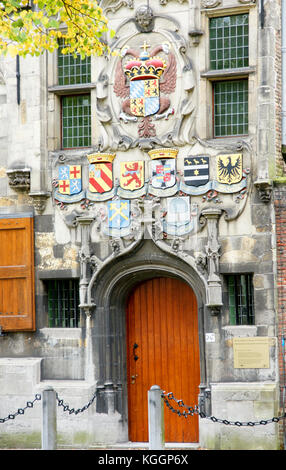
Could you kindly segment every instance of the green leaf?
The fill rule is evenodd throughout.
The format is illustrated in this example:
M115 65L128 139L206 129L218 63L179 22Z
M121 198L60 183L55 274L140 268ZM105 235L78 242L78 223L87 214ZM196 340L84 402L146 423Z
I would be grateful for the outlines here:
M40 9L44 9L45 7L45 1L39 0L38 3L38 8Z
M18 20L13 22L12 25L13 28L19 28L23 27L24 24L22 19L18 19Z
M52 28L57 28L61 25L60 24L57 20L54 19L50 19L49 23L49 27Z

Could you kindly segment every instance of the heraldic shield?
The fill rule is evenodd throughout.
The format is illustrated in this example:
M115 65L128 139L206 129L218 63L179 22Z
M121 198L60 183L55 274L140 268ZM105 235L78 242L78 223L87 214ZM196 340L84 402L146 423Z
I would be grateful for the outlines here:
M130 109L132 114L139 117L140 116L145 117L157 113L159 109L160 104L159 99L159 79L155 78L150 79L144 79L138 80L138 79L130 81Z
M73 195L78 194L82 191L81 172L81 165L63 165L59 167L59 186L58 193L65 195Z
M184 181L186 185L190 186L194 186L199 187L197 186L205 185L209 180L209 158L204 156L199 156L197 157L190 157L184 158Z
M122 229L128 227L130 224L130 205L129 200L115 200L107 202L108 208L108 227L111 229Z
M115 158L115 154L99 154L94 154L88 155L89 165L89 188L90 193L101 193L109 192L113 187L113 159Z
M113 186L112 173L112 163L105 162L101 163L90 164L89 169L89 191L94 192L103 193L111 190Z
M142 188L144 184L144 161L130 161L128 162L121 162L120 167L120 184L121 188L126 189L133 191Z
M169 188L175 185L176 181L176 161L172 159L160 159L158 160L154 160L151 162L152 180L152 186L155 188L160 188L162 189Z
M164 231L168 234L175 236L179 236L184 235L188 233L192 230L194 226L194 222L191 218L190 207L190 197L172 197L167 199L167 214L166 218L163 222Z
M217 155L217 182L227 184L229 185L240 182L242 178L242 154L231 154L227 155Z

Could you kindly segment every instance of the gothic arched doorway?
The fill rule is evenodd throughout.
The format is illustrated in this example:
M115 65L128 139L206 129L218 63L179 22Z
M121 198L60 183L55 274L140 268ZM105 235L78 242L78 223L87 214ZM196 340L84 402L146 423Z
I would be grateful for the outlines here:
M148 442L148 411L147 392L153 384L159 385L163 391L173 392L175 397L183 399L184 403L191 406L197 404L200 380L200 368L198 322L198 310L196 297L190 286L185 282L177 278L163 277L158 277L143 281L135 286L128 298L126 315L127 359L128 415L129 440L136 442ZM197 415L187 419L181 417L165 408L165 442L198 442L199 438L198 419Z

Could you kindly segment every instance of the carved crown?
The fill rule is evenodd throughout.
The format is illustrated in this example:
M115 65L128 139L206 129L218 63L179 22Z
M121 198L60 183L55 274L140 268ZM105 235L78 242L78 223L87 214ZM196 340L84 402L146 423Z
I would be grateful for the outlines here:
M105 153L98 153L94 154L87 155L87 157L91 164L93 163L108 162L112 163L116 155L117 154Z
M150 46L145 43L140 47L144 49L143 50L139 57L129 60L124 66L124 72L127 77L132 81L133 80L145 78L145 79L160 78L166 68L166 64L164 60L158 56L149 57L150 56L147 50Z
M154 149L149 151L148 153L150 157L152 160L157 159L176 158L178 153L178 149L172 148L161 148L159 149Z

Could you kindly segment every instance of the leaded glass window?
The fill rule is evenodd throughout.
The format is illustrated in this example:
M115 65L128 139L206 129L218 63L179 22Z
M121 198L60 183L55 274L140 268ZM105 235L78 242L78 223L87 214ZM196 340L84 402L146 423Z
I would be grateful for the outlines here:
M91 146L91 115L90 94L83 94L81 95L66 96L62 98L62 144L63 148L86 147Z
M64 46L62 42L60 42L58 52L58 85L68 85L83 84L90 83L91 79L91 66L90 57L86 57L85 59L81 59L79 55L75 58L72 54L63 54L62 50Z
M234 81L223 81L215 82L213 86L214 100L214 137L221 137L229 135L244 135L248 133L248 80L240 80Z
M216 70L243 67L247 67L249 54L248 47L249 38L248 23L248 14L243 14L239 15L235 15L215 18L210 18L210 65L211 69Z
M62 51L64 44L60 40L58 51L58 84L64 88L64 91L61 91L61 143L63 149L89 147L91 143L91 98L88 87L91 81L91 61L90 56L82 60L79 55L75 57L71 54L63 54Z
M51 280L47 281L48 305L48 321L49 327L70 327L68 328L78 327L80 318L79 305L79 281L75 279L64 279L62 280Z
M227 276L228 287L229 307L230 324L235 325L249 325L254 324L254 308L253 295L252 274L240 274L238 275L231 275Z

